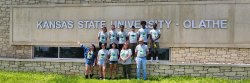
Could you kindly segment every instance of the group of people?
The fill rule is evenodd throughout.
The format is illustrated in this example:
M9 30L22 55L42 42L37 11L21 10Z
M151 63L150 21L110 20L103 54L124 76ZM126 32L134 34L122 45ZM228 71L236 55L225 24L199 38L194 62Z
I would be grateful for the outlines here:
M110 75L109 79L115 79L117 71L117 66L118 62L122 64L123 70L123 74L125 78L130 79L131 64L133 60L135 60L137 69L136 71L137 73L137 79L140 79L141 73L140 74L140 70L142 67L143 75L143 79L146 80L146 66L147 60L146 58L150 51L152 56L151 55L150 61L153 61L154 56L155 57L155 61L158 62L158 58L159 40L161 33L159 29L157 29L157 23L153 23L153 29L149 30L146 26L146 21L141 21L141 27L136 33L134 25L131 27L131 31L127 33L124 29L124 25L119 26L120 30L121 31L117 32L116 29L115 25L111 25L111 29L108 33L106 27L103 27L101 31L98 34L99 48L101 49L97 52L96 53L96 48L94 44L92 44L88 47L85 46L79 42L78 43L84 51L84 55L86 67L85 76L87 79L88 77L92 78L93 74L93 66L97 63L99 70L99 78L105 80L106 76L106 63L108 63L109 61L110 67ZM107 49L107 43L108 39L110 40L109 49ZM150 48L149 49L148 44L150 44ZM150 41L150 43L147 42Z

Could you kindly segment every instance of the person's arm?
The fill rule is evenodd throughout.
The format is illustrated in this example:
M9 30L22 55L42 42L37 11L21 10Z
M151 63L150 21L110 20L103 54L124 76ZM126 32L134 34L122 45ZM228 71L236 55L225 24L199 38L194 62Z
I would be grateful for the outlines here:
M161 36L161 34L159 34L157 38L154 40L158 40Z
M119 56L119 60L122 61L121 55L121 51L120 50Z
M128 34L128 41L130 38L130 31Z
M154 40L153 40L151 32L149 32L149 40L150 38L151 42L154 42Z
M139 41L140 36L140 32L138 30L137 35L138 33L137 41Z
M127 42L129 39L128 38L128 34L129 33L125 32L125 37Z
M100 31L98 34L98 38L97 38L99 42L100 38Z
M146 29L147 34L147 38L148 40L150 35L148 29Z
M108 59L110 59L111 55L111 50L108 50Z
M137 57L138 47L139 46L136 46L135 50L135 54Z
M99 57L99 51L98 51L96 63L98 63Z
M150 55L149 54L149 50L147 45L146 47L146 53L147 55L146 56Z
M97 63L97 56L95 52L93 52L94 54L94 62L93 66L95 66Z
M132 52L130 48L129 51L128 56L125 60L125 61L129 59L130 57L131 59Z

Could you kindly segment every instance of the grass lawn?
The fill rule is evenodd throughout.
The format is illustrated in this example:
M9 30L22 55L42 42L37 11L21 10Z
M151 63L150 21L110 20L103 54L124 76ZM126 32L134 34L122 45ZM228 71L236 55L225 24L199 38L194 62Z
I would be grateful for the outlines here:
M78 76L71 76L56 74L52 73L48 73L30 72L19 72L1 71L0 69L0 83L250 83L250 79L239 80L235 80L218 78L214 78L188 77L185 76L181 77L151 77L147 80L146 81L142 80L131 79L131 80L124 79L116 80L107 80L89 79L85 79L84 77Z

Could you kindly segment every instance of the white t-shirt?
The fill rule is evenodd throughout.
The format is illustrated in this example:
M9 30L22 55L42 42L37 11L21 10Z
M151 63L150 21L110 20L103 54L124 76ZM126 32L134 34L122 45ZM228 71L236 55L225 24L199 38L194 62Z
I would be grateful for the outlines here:
M149 31L151 32L149 32L153 40L154 40L156 41L154 42L159 42L159 39L157 40L154 39L157 39L159 35L160 34L161 34L160 30L156 29L158 30L153 29L151 30Z
M124 32L119 31L118 33L119 41L118 39L118 44L124 44L126 41L127 34L124 30Z
M108 60L113 61L118 61L118 57L119 51L118 49L109 49L109 51L110 59Z
M102 49L98 51L98 55L99 59L97 60L102 61L103 61L107 59L108 54L108 50L105 49L105 50Z
M110 40L110 44L115 43L117 44L117 39L118 35L117 37L117 31L113 30L115 31L112 30L110 31L109 32Z
M129 55L132 55L132 53L131 49L126 49L128 50L121 50L120 55L120 56L122 59L126 59ZM123 64L131 64L131 57L129 58L124 62L121 63Z
M98 33L99 41L99 42L103 43L107 43L107 41L108 33L103 33L105 32L101 31Z
M143 38L144 42L148 42L148 37L147 37L149 33L149 31L146 27L145 29L141 28L138 30L138 34L140 35L140 38Z
M129 42L132 43L137 43L137 41L138 33L131 31L128 33L129 38Z
M145 57L147 52L149 52L148 46L144 44L142 45L140 44L136 46L135 51L136 53L137 51L137 57Z

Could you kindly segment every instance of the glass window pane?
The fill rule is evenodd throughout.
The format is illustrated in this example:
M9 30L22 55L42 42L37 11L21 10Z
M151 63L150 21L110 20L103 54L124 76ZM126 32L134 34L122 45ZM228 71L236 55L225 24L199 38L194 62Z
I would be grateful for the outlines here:
M160 48L159 51L159 57L158 55L159 59L160 60L169 60L170 53L169 52L169 48Z
M83 55L83 50L79 47L60 47L60 58L84 58Z
M48 58L58 58L58 47L45 47L35 46L34 49L34 57Z

